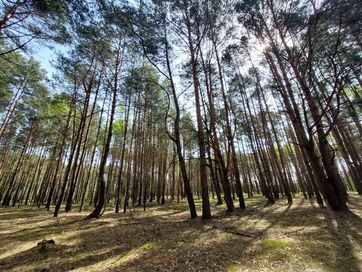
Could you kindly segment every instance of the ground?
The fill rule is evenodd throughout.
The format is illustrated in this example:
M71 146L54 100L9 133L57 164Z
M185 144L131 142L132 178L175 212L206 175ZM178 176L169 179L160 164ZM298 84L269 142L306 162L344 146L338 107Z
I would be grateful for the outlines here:
M245 211L238 210L233 213L227 213L224 206L212 206L213 220L204 221L200 218L190 220L187 206L184 202L168 204L161 206L153 205L144 212L142 208L134 208L132 212L115 214L110 208L100 219L83 220L89 211L81 212L60 213L59 218L53 218L52 213L34 207L0 208L0 271L182 271L347 271L362 271L362 197L351 194L349 204L350 212L340 213L318 207L313 203L298 196L292 205L288 205L283 198L272 206L264 206L265 200L260 197L245 200L248 207ZM56 244L50 244L43 251L37 244L44 239L53 239ZM198 200L198 210L202 206Z

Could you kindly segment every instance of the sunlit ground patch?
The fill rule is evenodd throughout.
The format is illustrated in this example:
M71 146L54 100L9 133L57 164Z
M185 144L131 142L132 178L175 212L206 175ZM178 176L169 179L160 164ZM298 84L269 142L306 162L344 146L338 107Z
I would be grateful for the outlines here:
M265 200L261 197L246 199L247 209L243 211L237 210L233 213L225 213L225 205L212 207L213 219L205 222L200 218L190 221L186 203L167 204L163 206L153 205L147 208L145 213L142 208L132 208L132 212L115 214L111 208L99 219L83 220L89 211L81 213L75 211L66 214L61 213L59 218L54 219L51 212L35 208L1 208L0 213L0 241L0 271L98 271L304 271L323 271L327 272L354 271L362 271L362 218L361 197L351 193L350 213L335 213L327 209L321 209L298 196L290 206L283 198L274 205L264 206ZM41 253L36 244L44 239L54 239L55 245ZM201 215L201 207L198 202L198 214Z

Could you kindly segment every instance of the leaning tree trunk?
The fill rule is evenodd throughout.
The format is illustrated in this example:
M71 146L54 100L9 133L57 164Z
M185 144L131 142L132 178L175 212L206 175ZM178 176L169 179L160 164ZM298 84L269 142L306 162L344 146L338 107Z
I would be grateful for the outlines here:
M201 110L200 96L199 81L197 73L197 66L196 53L194 48L195 46L192 38L190 21L188 11L186 11L188 21L187 24L188 32L187 30L189 48L191 57L191 63L194 91L196 107L196 115L198 134L199 153L200 161L200 181L201 185L202 205L202 215L203 219L211 219L211 214L208 189L207 173L206 152L205 133L203 125Z
M183 153L181 142L180 129L180 110L178 101L178 97L176 91L173 79L170 61L169 56L167 39L166 32L166 28L164 32L165 40L165 47L166 61L169 78L171 86L172 94L176 112L176 116L174 120L174 137L170 137L174 142L176 146L176 150L179 162L179 165L182 178L183 179L184 189L188 202L190 213L191 219L196 218L197 214L192 192L189 178L187 172L185 159Z
M106 164L110 149L111 139L112 139L113 125L114 118L117 102L118 82L118 78L120 70L120 51L118 50L116 58L115 72L115 76L113 90L112 104L108 129L107 135L105 143L104 149L99 168L98 181L98 201L96 206L93 212L87 216L87 219L94 218L100 218L102 210L105 204L106 190L106 185L104 177Z

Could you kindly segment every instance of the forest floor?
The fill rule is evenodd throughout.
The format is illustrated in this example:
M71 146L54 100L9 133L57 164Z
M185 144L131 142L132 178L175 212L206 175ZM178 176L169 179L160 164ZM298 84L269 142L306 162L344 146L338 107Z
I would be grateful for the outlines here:
M233 213L227 213L224 206L212 206L213 220L204 221L200 218L190 220L186 202L147 207L146 213L142 208L136 208L131 212L116 214L109 208L100 219L83 220L90 210L82 213L77 212L61 213L59 218L53 218L52 213L34 207L0 208L0 271L181 271L342 271L362 271L362 197L352 194L350 198L350 213L337 213L327 209L322 209L308 200L297 197L291 206L283 199L270 206L264 206L265 200L260 197L245 200L248 207L245 211L238 210ZM44 251L36 244L44 239L54 239L55 244L47 246ZM201 203L197 202L200 216Z

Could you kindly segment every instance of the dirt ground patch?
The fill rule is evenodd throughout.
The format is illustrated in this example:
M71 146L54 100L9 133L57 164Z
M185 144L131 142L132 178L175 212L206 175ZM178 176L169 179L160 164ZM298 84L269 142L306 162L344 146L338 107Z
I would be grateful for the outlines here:
M245 211L238 210L233 213L227 213L224 206L212 207L214 219L206 221L200 219L190 220L186 202L176 203L148 207L145 213L142 208L134 208L132 212L115 214L110 208L100 219L90 220L83 220L90 211L62 213L59 218L53 218L52 213L34 207L0 208L0 271L230 271L362 271L362 197L352 194L350 198L350 213L338 213L319 208L308 200L297 198L291 206L283 199L271 206L264 206L265 201L260 197L245 200L248 207ZM55 244L47 246L46 250L39 250L37 243L45 239L54 239ZM198 201L199 216L201 205Z

